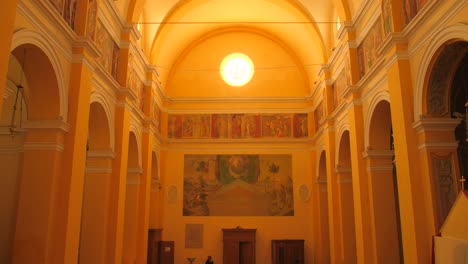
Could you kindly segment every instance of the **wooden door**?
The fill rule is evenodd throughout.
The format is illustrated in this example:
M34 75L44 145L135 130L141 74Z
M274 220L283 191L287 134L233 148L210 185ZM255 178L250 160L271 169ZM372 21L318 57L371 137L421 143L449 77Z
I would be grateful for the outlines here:
M234 229L223 229L223 264L255 264L256 255L255 254L256 233L256 229L248 229L236 228Z
M174 241L159 241L158 244L158 250L159 260L159 264L174 264Z
M304 240L272 240L272 264L304 264Z
M243 241L239 242L239 264L255 264L255 251L254 253L255 247L252 242L241 242Z
M149 229L148 232L148 238L147 259L147 264L158 264L158 243L161 239L161 235L162 231L161 229Z

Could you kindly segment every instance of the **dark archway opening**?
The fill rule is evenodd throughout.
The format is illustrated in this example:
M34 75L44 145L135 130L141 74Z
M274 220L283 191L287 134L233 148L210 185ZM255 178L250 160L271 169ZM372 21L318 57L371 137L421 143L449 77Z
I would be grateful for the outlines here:
M453 118L459 118L462 120L455 130L455 137L458 144L457 151L460 177L468 178L468 129L467 125L468 117L468 79L467 75L468 71L468 52L465 52L463 58L458 66L453 79L451 88L450 107L450 113ZM468 190L468 184L464 184L464 189Z

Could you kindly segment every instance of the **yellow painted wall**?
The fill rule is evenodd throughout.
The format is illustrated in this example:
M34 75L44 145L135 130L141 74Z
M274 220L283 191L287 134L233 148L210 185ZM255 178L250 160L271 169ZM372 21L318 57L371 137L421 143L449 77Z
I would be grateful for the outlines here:
M222 229L240 227L257 229L256 242L256 263L270 263L271 255L271 239L305 239L306 263L311 263L313 257L312 246L312 234L313 216L310 215L312 211L312 200L305 202L299 200L297 189L299 185L306 184L310 188L314 177L310 167L311 160L308 151L299 149L304 147L291 144L284 144L277 149L272 150L265 144L250 144L252 145L228 143L227 145L218 144L207 148L206 143L203 147L198 144L185 145L181 148L165 151L162 160L168 161L162 163L161 171L164 184L163 192L166 197L164 201L163 222L163 240L175 241L175 263L185 263L187 257L195 257L199 260L204 260L207 255L212 255L216 263L221 263L223 255ZM292 154L292 171L294 190L294 216L276 217L271 216L257 217L244 217L196 216L182 217L184 154ZM191 249L185 249L185 224L203 224L203 248ZM168 186L174 186L178 189L176 202L167 201Z
M266 34L242 28L243 32L239 31L230 31L213 33L214 35L207 36L196 42L183 53L172 71L166 89L168 97L257 97L261 96L272 97L284 96L289 97L306 96L308 92L308 82L303 68L292 52L282 45L281 41ZM224 57L235 52L241 52L250 57L254 64L255 70L252 80L243 87L232 87L224 83L219 73L220 64Z

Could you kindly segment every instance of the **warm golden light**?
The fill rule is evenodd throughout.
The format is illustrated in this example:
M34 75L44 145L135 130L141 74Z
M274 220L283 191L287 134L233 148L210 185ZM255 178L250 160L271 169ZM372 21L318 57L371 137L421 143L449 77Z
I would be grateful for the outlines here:
M249 57L244 54L240 53L232 53L225 57L221 63L220 72L221 76L226 83L232 86L242 86L249 82L253 75L254 71L254 67L253 63Z

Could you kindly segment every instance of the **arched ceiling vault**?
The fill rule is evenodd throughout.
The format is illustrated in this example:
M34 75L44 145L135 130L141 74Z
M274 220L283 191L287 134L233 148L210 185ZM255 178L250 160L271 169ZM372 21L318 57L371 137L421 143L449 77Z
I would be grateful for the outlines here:
M231 27L247 27L273 35L292 50L305 68L311 67L310 79L315 78L317 66L327 62L328 57L334 47L337 16L342 21L351 19L350 1L353 6L361 0L324 0L320 1L300 0L160 0L118 0L117 4L129 22L142 24L142 40L141 45L151 64L156 65L160 70L163 83L180 54L208 33Z

